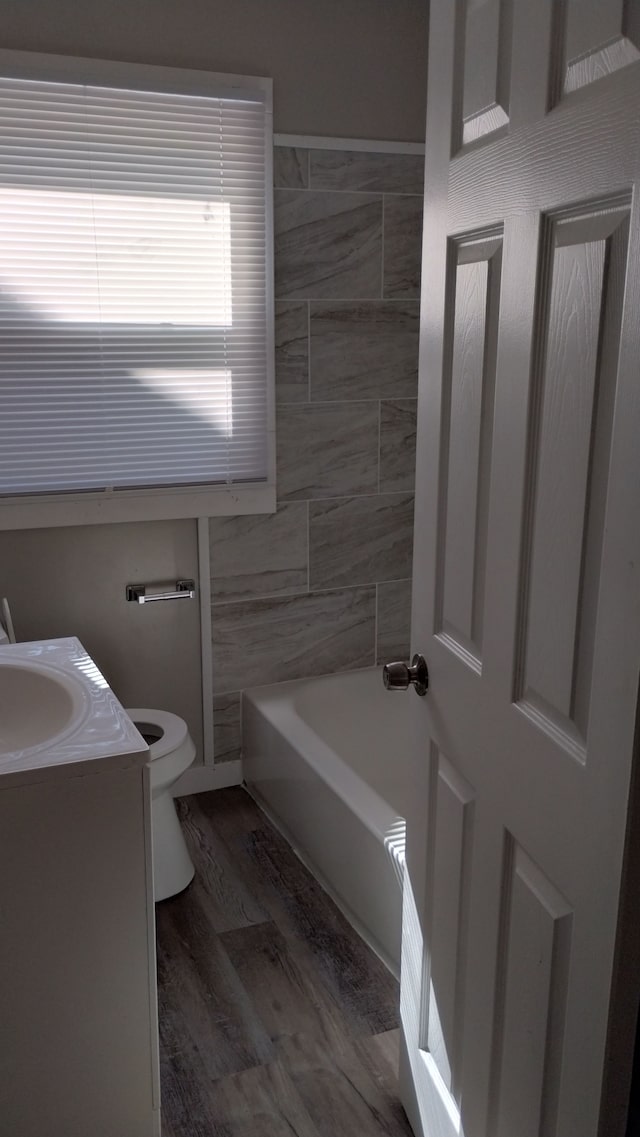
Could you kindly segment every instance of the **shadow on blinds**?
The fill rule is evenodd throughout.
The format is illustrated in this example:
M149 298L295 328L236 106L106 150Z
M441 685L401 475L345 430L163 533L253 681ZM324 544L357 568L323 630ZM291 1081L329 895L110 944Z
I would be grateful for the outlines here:
M249 376L234 379L233 346L228 343L229 327L191 327L180 325L50 321L5 291L0 291L0 494L7 495L133 487L231 482L255 477L256 439L261 422L263 396Z

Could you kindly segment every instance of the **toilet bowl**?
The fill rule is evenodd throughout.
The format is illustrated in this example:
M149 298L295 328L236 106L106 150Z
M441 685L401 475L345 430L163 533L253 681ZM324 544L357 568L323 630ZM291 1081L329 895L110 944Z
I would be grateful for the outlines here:
M185 721L178 716L165 711L143 708L127 708L127 713L149 746L150 752L150 775L152 795L152 831L154 899L157 903L185 889L194 876L195 869L191 860L177 815L171 789L175 782L193 762L196 751Z

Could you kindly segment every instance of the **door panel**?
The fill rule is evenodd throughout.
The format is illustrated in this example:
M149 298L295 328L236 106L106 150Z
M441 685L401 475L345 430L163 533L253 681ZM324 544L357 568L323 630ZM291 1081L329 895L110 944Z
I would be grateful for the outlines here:
M466 7L465 20L461 21L460 32L464 39L464 64L461 70L461 120L458 124L458 144L465 145L493 134L508 123L509 109L511 21L512 0L470 0Z
M560 95L570 38L573 2L514 0L511 6L432 0L423 261L430 285L422 300L412 648L427 656L431 688L414 708L423 738L415 753L416 786L428 771L423 810L408 818L402 963L403 1081L405 1104L417 1133L441 1137L597 1137L640 670L640 529L629 520L640 515L640 224L640 60ZM503 125L465 142L458 121L485 100L497 73L509 77ZM593 20L587 3L581 51L617 25L627 36L636 6L601 1Z
M489 1114L489 1131L499 1137L535 1137L556 1132L560 1077L572 928L572 911L566 901L510 834L506 834L500 919L501 933L499 941Z
M549 253L543 260L544 281L539 306L538 334L544 345L538 374L534 376L526 495L531 504L526 535L521 584L522 604L518 649L521 665L515 696L522 710L542 727L551 731L577 758L585 759L600 558L602 550L606 480L611 431L628 232L628 212L612 211L549 223Z
M565 22L564 80L563 89L565 94L583 87L640 59L640 6L636 0L616 0L603 4L601 0L567 0Z
M432 755L436 782L432 794L432 813L430 825L434 840L429 855L433 867L432 906L428 920L431 972L438 977L437 995L430 1002L425 1042L426 1048L432 1054L445 1086L454 1093L459 1083L462 1039L463 986L466 963L466 948L475 791L458 773L444 755L436 753Z
M452 323L451 365L445 388L448 415L447 474L443 487L444 504L439 573L442 590L440 629L465 660L477 670L481 670L487 518L501 265L501 239L497 237L452 245L452 283L446 319Z

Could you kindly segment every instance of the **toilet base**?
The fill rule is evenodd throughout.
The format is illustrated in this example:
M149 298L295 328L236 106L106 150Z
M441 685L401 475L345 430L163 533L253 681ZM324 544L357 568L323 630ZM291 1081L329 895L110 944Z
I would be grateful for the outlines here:
M177 815L174 801L168 789L153 798L152 811L153 870L154 898L156 903L172 896L186 888L193 878L195 869L191 860Z

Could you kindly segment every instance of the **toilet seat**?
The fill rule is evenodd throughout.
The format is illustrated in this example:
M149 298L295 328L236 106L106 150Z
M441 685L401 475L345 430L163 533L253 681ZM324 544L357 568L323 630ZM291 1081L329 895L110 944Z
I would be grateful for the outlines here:
M161 736L149 745L150 755L151 787L155 794L177 779L192 763L196 754L195 746L189 734L187 726L183 719L172 713L156 709L142 708L127 708L127 713L137 727L147 725L158 730Z

